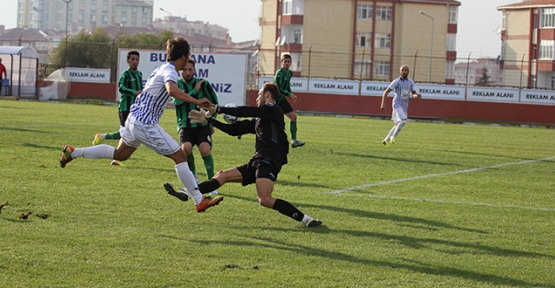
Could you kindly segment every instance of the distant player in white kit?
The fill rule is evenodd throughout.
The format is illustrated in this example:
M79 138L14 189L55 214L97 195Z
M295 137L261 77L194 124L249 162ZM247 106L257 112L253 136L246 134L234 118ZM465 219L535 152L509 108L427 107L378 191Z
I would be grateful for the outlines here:
M407 113L409 101L410 98L421 98L421 94L417 93L414 89L414 82L408 77L409 71L409 67L405 65L400 67L400 76L391 82L391 83L382 95L381 110L385 110L385 100L391 90L395 95L392 101L392 119L395 124L388 134L382 142L383 145L387 145L387 143L395 144L396 138L398 134L406 123L407 121Z
M60 162L62 168L75 158L81 157L88 158L105 158L123 161L128 159L142 143L159 154L171 158L175 163L175 170L180 181L190 192L196 206L196 210L200 213L222 201L224 197L220 196L215 198L205 197L199 192L195 179L187 164L187 157L179 145L158 123L171 96L180 100L198 105L202 107L211 107L209 99L195 99L179 89L177 82L179 78L178 70L183 70L188 62L190 54L190 47L188 41L181 37L167 40L167 63L156 68L149 77L141 94L137 96L135 103L131 106L129 116L120 131L121 137L117 148L103 144L86 148L74 148L68 144L63 147L63 152Z

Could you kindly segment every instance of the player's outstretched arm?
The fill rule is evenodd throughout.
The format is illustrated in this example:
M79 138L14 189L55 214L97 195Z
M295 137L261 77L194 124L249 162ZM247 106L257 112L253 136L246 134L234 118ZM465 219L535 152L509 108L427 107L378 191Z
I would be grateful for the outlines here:
M208 99L204 98L200 99L196 99L179 89L178 84L172 81L168 81L165 85L166 89L171 96L177 99L181 100L185 102L192 103L201 107L210 107L211 103Z

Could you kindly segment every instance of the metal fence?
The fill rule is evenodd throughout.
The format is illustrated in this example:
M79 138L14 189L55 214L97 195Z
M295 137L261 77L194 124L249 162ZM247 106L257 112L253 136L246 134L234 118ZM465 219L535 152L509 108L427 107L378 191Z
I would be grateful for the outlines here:
M393 66L408 65L411 71L409 75L416 83L444 83L470 86L477 85L483 86L551 89L555 88L555 73L550 71L535 60L529 61L526 55L517 55L511 58L520 60L505 60L497 58L477 57L457 57L455 61L446 61L446 55L430 57L428 51L413 51L400 55L370 53L370 49L357 49L357 53L347 53L324 51L318 51L307 44L302 46L308 48L299 53L291 53L294 59L291 69L302 77L317 78L381 81L390 81L399 75L398 68ZM24 42L19 44L31 46L39 52L39 80L63 66L111 69L111 82L117 82L117 49L123 48L165 50L165 42L147 45L133 44L118 48L115 42L105 43L78 43L69 41L71 49L81 53L67 53L60 62L50 58L60 43L48 42ZM258 76L273 76L279 65L279 55L288 52L284 49L276 50L258 50L255 46L244 49L192 44L192 53L243 53L248 56L247 83L249 89L256 89Z
M418 83L441 83L471 86L512 87L526 88L553 89L555 85L555 72L548 71L542 72L542 66L537 64L536 60L528 61L525 54L513 58L520 60L503 60L498 57L456 57L454 61L447 61L444 53L442 57L431 56L426 52L418 51L401 55L379 54L370 54L369 49L351 53L317 51L310 48L299 53L292 53L293 59L291 69L300 73L300 77L316 78L379 81L390 81L399 75L399 66L408 65L410 69L409 77ZM274 74L273 70L279 66L279 59L277 55L286 53L283 49L276 52L275 63L260 63L259 76L269 76ZM274 50L267 50L267 54L274 53ZM549 61L553 67L553 61Z

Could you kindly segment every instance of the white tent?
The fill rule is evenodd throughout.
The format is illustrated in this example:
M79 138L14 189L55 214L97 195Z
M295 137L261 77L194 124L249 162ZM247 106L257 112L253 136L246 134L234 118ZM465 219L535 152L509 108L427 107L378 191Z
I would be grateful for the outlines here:
M24 46L0 46L0 58L2 58L2 63L6 68L9 81L9 85L6 92L6 86L2 90L3 93L11 96L27 97L36 98L38 90L38 53L33 48Z

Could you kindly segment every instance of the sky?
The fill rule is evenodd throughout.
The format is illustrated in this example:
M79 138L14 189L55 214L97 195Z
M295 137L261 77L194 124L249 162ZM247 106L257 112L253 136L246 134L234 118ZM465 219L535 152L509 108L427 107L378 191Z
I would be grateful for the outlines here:
M260 13L260 0L179 0L179 7L175 7L176 0L154 0L154 18L161 18L170 15L159 8L171 12L175 16L187 17L189 21L200 20L224 27L228 29L233 42L239 42L258 39L260 35L260 31L257 20ZM501 25L502 13L495 9L499 6L520 2L523 0L459 0L462 4L459 8L457 42L457 57L466 57L471 53L470 58L489 57L495 57L500 54L501 45L500 36L496 34L496 30ZM15 28L17 19L17 0L3 0L2 9L0 9L0 25L5 25L6 29Z

